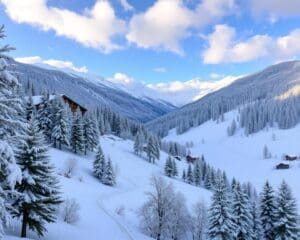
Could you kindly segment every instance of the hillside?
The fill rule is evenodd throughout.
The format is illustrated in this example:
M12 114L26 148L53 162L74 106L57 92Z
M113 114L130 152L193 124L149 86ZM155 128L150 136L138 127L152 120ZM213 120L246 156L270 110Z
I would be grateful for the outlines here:
M279 112L283 108L292 106L297 109L299 106L300 61L291 61L277 64L269 67L257 73L238 79L228 86L205 96L199 100L183 107L166 115L147 123L147 128L154 130L162 136L166 136L169 129L177 128L178 132L182 133L192 127L196 127L209 120L221 118L223 114L231 110L251 104L256 103L262 105L261 114L265 114L272 115L275 111ZM298 114L293 117L293 123L287 126L281 128L286 128L293 127L296 123L300 121L299 110L293 111L290 109L285 109L285 115L290 114L290 111ZM279 122L280 114L274 118L267 116L262 117L271 118L272 123ZM260 105L255 108L259 109ZM273 109L276 107L280 109Z
M155 165L149 163L144 159L133 154L133 142L128 140L123 140L114 136L109 135L101 137L101 144L105 155L110 157L117 170L117 185L114 187L109 187L102 184L92 175L92 163L94 158L94 154L85 157L72 154L72 153L60 151L56 149L51 149L50 154L51 161L55 164L57 173L62 174L65 170L65 164L71 157L77 160L77 169L71 178L60 176L60 182L61 188L64 198L75 198L80 205L80 221L73 225L67 224L60 218L57 223L47 225L48 232L43 239L47 240L84 239L88 236L90 240L97 240L104 236L110 240L149 240L150 238L142 234L139 228L139 221L137 212L144 202L146 198L145 192L151 191L150 178L154 175L163 177L164 171L163 169L167 155L161 151L161 160ZM202 200L209 203L211 193L206 190L184 183L180 178L174 179L164 177L168 182L172 182L176 191L183 193L186 198L189 208L192 209L193 204ZM16 224L11 229L7 231L8 235L19 235L20 224ZM187 166L185 162L178 162L178 167L179 173ZM123 215L116 214L116 210L121 208L124 207ZM34 239L38 239L36 235L30 232L29 238ZM11 236L6 236L4 240L12 240Z
M245 135L244 130L238 127L236 133L230 137L227 134L227 127L230 126L233 119L237 119L237 111L233 111L226 114L223 122L218 123L215 121L211 120L198 127L192 128L181 135L177 135L174 129L170 131L168 135L164 139L170 141L176 141L183 144L193 140L194 146L190 149L194 154L199 155L204 154L208 163L215 167L226 171L229 177L234 177L245 182L249 181L260 191L263 184L268 180L277 187L284 180L291 186L294 193L300 205L300 186L299 177L300 169L299 160L291 163L281 159L284 154L299 156L300 152L299 144L300 140L300 124L293 128L285 130L281 130L277 128L267 128L257 133L247 136ZM276 170L275 166L282 162L290 165L290 169L284 170ZM272 156L270 159L263 159L263 149L266 145Z
M46 89L51 93L66 94L77 102L89 109L90 109L100 106L109 106L113 111L131 119L141 122L147 122L165 114L175 109L173 105L165 101L157 100L150 98L139 98L124 91L115 84L109 82L102 78L93 76L81 75L69 72L61 71L51 68L47 69L31 65L14 62L12 69L16 73L19 80L26 92L33 87L35 94L33 95L39 94Z

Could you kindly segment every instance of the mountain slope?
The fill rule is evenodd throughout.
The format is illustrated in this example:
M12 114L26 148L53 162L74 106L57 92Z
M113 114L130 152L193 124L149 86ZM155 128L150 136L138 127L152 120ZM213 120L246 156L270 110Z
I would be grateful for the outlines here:
M41 68L36 66L15 62L12 70L16 72L20 82L26 90L33 85L35 92L39 93L46 89L51 93L65 94L87 108L94 108L100 105L105 105L110 107L114 111L133 120L144 122L150 121L175 109L173 105L169 103L149 98L138 98L120 89L115 85L103 79L92 76L77 75L58 70Z
M61 151L54 149L50 149L50 160L55 165L57 173L60 173L59 179L64 199L67 198L75 198L80 205L80 220L73 225L65 223L60 216L55 224L47 224L48 231L43 239L50 240L80 240L84 239L95 240L101 239L118 240L148 240L152 239L142 234L140 230L140 223L138 215L138 210L147 199L146 191L153 191L149 181L153 175L158 176L163 176L165 161L167 157L167 153L161 152L161 160L154 164L150 164L146 159L136 156L133 152L133 142L129 140L124 140L114 136L110 135L101 137L101 146L106 157L110 157L115 167L117 176L117 184L113 187L109 187L100 183L100 181L94 177L92 171L94 154L84 157ZM162 177L168 182L172 183L176 191L179 191L186 196L187 204L192 210L193 204L202 200L208 202L210 199L211 193L203 188L197 187L184 183L180 178L172 178ZM74 173L71 178L64 177L65 165L70 158L77 160L77 169ZM17 221L7 234L18 236L20 228L20 223ZM179 173L187 167L186 161L177 162ZM35 233L30 232L28 237L32 239L38 239ZM122 214L117 214L117 209L124 208Z
M204 154L208 163L215 167L223 170L228 174L229 178L234 177L244 182L251 182L259 192L267 179L276 189L284 179L291 187L298 202L298 207L300 204L300 183L299 178L300 170L299 159L293 162L283 160L282 157L285 153L291 156L300 156L300 150L299 146L300 138L300 123L293 128L283 130L275 127L271 128L267 128L257 133L251 135L247 137L244 133L243 129L238 127L236 132L232 137L227 136L227 127L231 125L232 120L238 118L238 111L231 111L224 115L224 121L218 123L212 120L206 122L200 126L191 129L184 133L179 135L173 130L163 139L167 141L176 141L182 144L193 141L193 145L190 149L194 154L199 155ZM290 169L282 170L276 170L275 166L282 162L290 165ZM272 156L268 159L263 159L263 152L264 146L267 146Z
M208 94L201 99L193 103L187 105L173 112L152 121L147 124L148 128L154 130L164 137L170 129L177 128L180 134L192 127L198 126L211 119L218 119L225 113L242 105L245 105L259 101L269 101L262 103L266 106L270 106L275 102L279 104L290 99L296 99L293 107L298 106L300 91L299 87L300 83L300 61L293 61L289 62L284 62L269 67L262 71L239 79L235 81L230 85L215 92ZM296 116L298 122L300 120L300 116Z

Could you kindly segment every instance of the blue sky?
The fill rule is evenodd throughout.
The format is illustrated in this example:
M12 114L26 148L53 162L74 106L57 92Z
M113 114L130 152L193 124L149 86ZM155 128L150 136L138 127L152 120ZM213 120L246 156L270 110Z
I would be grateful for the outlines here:
M294 0L155 0L115 0L109 1L83 0L0 0L0 23L6 25L7 41L18 50L12 52L13 57L22 58L26 62L57 60L56 64L63 64L67 60L69 65L106 77L112 77L116 72L123 73L132 78L148 83L171 82L176 80L186 81L197 77L203 79L220 79L228 75L236 76L254 72L276 62L293 59L297 59L300 54L300 0Z

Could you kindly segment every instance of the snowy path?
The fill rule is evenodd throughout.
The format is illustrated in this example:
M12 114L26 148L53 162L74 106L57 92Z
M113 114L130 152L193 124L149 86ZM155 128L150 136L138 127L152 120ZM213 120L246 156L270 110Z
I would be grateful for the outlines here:
M127 226L126 226L118 220L114 213L112 213L107 209L106 208L103 201L103 197L100 197L97 202L100 209L109 217L113 220L118 227L124 234L125 237L126 235L126 239L132 240L136 240L133 236L131 232L129 231ZM123 238L122 238L122 239L126 240Z

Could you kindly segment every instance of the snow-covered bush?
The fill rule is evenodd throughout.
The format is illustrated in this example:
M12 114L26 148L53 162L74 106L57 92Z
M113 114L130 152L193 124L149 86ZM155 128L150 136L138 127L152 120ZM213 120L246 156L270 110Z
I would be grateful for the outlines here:
M63 221L70 224L74 224L79 221L80 217L79 213L80 207L79 203L73 198L71 199L67 198L64 202L62 208L62 215Z
M78 165L77 159L73 158L69 158L65 163L64 170L63 175L64 173L64 176L68 178L72 178L72 177L75 173L77 169Z
M115 212L117 215L124 216L125 210L125 209L124 205L122 205L118 206L115 210Z

